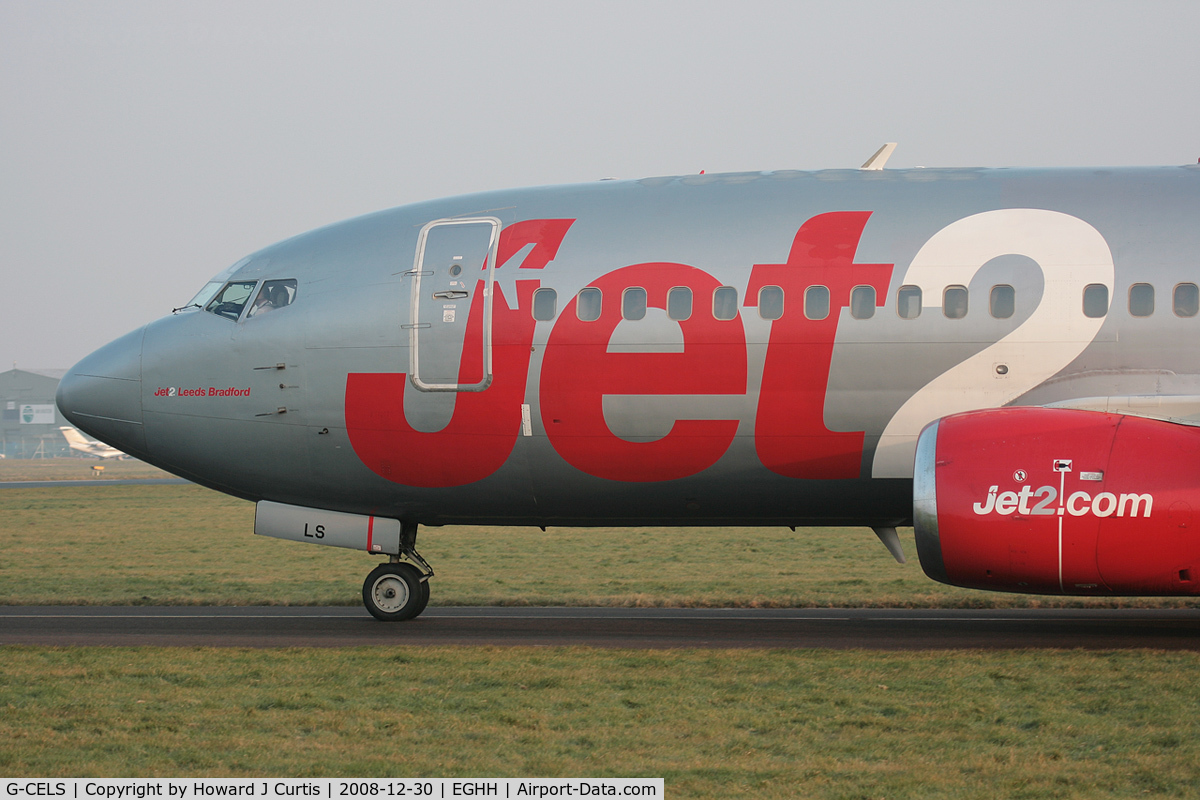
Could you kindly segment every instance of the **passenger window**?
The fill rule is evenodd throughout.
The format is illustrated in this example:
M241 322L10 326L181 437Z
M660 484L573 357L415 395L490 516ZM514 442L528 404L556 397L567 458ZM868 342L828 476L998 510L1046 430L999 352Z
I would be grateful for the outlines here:
M822 320L828 317L830 312L830 297L828 287L816 285L810 287L805 291L804 300L804 312L807 319L814 320Z
M258 281L234 281L226 284L207 305L205 310L232 320L238 320Z
M602 306L602 298L601 289L590 287L580 291L577 297L577 316L582 321L594 321L600 318Z
M1195 283L1181 283L1176 286L1174 290L1173 304L1175 315L1182 317L1191 317L1196 315L1200 309L1200 291Z
M922 305L922 292L919 286L907 285L900 288L897 297L897 311L899 316L904 319L914 319L920 316Z
M286 307L294 301L297 285L297 281L293 279L264 281L251 307L247 313L247 318L260 316L268 312Z
M622 297L622 318L626 320L640 320L645 317L647 308L647 300L646 289L639 287L631 287L624 291Z
M989 303L989 311L992 317L999 319L1008 319L1015 313L1015 289L1010 285L998 285L991 288Z
M764 319L773 321L782 317L783 313L784 294L782 288L778 286L765 286L760 290L758 300L758 308L760 316Z
M1086 317L1091 318L1100 318L1106 315L1109 303L1108 286L1101 284L1090 284L1085 287L1083 297L1083 310Z
M557 297L556 290L549 288L540 288L535 291L533 297L533 307L532 311L534 319L540 321L548 321L553 319L556 313L557 305Z
M738 309L738 298L737 291L734 287L722 286L713 291L713 316L719 320L731 320L736 318Z
M687 287L674 287L668 292L667 307L668 316L671 320L680 321L689 319L692 313L693 298L691 289Z
M943 297L943 311L945 316L950 319L962 319L968 312L968 291L966 287L959 285L946 287Z
M1145 283L1138 283L1131 286L1129 292L1129 313L1135 317L1147 317L1152 315L1154 311L1154 290L1152 285Z
M876 309L876 293L873 286L858 286L853 289L850 304L851 316L856 319L869 319L874 316Z

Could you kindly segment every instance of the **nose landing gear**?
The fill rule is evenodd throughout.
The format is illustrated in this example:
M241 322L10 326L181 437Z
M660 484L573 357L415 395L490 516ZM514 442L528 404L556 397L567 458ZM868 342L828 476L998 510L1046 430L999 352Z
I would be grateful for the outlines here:
M365 579L362 595L365 607L377 619L384 621L400 621L412 619L422 613L428 604L430 593L428 579L434 575L432 568L415 550L417 524L402 522L400 540L401 555L392 556L390 562L378 565Z
M423 580L418 570L410 564L401 562L380 564L367 577L363 586L363 601L368 611L376 618L382 621L399 621L411 619L419 615L427 605L430 593L427 580Z

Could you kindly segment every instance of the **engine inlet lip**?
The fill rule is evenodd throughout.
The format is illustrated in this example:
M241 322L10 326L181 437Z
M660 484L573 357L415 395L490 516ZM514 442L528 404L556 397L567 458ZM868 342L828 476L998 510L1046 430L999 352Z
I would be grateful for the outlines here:
M936 487L936 465L937 437L940 424L938 419L926 426L918 438L914 464L913 513L915 540L921 567L928 577L943 583L949 583L940 542L938 526Z

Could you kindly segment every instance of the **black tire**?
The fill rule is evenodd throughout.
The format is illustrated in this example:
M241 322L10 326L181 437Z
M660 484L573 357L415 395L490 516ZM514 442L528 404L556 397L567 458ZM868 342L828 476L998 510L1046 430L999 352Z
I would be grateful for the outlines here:
M414 617L422 613L427 606L430 598L430 584L428 580L420 581L421 593L418 599L418 604L417 609L414 614Z
M427 582L421 582L419 571L408 563L384 563L373 569L364 582L362 595L365 607L375 618L384 621L400 621L412 619L423 611L429 599L429 590Z

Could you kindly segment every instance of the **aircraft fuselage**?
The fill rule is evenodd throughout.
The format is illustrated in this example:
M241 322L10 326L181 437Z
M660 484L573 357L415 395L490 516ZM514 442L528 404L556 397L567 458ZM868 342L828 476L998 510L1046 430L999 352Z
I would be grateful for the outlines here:
M164 469L240 497L437 525L452 523L557 525L910 524L915 440L926 423L965 410L1115 396L1200 396L1199 317L1194 309L1200 234L1200 168L1105 169L935 169L756 173L658 178L486 193L400 207L313 231L259 251L213 281L232 299L222 310L210 300L155 321L87 358L64 381L59 403L79 428ZM271 313L252 314L253 297L270 286L285 298Z

